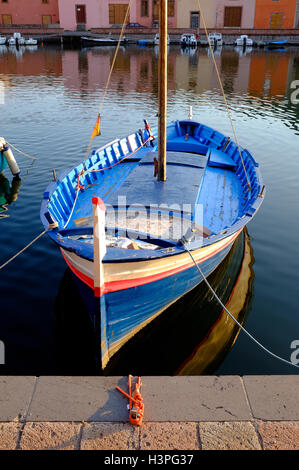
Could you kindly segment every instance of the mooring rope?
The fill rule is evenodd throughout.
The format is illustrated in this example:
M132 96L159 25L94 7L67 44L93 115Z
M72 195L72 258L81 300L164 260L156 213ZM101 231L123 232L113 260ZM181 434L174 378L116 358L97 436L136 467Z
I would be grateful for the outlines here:
M247 331L234 317L229 311L218 296L213 288L207 279L199 266L196 262L191 252L184 241L185 240L181 240L182 243L186 251L190 256L194 264L202 278L215 298L220 305L229 316L244 333L255 343L263 350L268 354L273 357L289 365L299 368L299 366L279 356L272 352L264 346Z
M45 230L36 237L22 249L12 257L3 264L0 266L0 270L1 270L16 258L25 251L31 246L47 232L47 230Z
M6 139L5 140L7 143L8 144L15 150L26 157L33 160L37 160L37 157L34 157L24 152L19 149L14 145L11 143Z
M214 65L221 90L225 104L228 117L229 118L233 133L236 144L237 145L240 157L247 181L248 188L251 192L251 187L247 172L245 166L237 134L233 121L230 109L227 98L225 93L220 74L216 61L214 53L209 37L207 27L200 0L198 0L198 4L200 13L200 18L202 19L205 32Z

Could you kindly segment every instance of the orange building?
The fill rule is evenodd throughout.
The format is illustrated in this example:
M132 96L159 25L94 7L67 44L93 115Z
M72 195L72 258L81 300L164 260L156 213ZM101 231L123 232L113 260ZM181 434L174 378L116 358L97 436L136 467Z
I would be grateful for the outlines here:
M59 23L59 19L58 0L27 0L23 2L19 0L0 0L0 24L7 25L13 24L18 25L42 25L55 24Z
M296 11L297 0L256 0L255 13L254 27L260 29L289 29L294 28Z

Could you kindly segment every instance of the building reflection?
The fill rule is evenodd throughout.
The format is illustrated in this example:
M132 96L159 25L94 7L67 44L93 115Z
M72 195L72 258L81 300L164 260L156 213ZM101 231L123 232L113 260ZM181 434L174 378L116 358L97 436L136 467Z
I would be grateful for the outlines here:
M2 86L9 87L13 75L30 76L51 76L63 78L64 93L71 98L74 94L82 99L91 99L95 94L97 99L105 87L113 60L115 47L97 47L73 50L51 47L40 47L34 51L27 48L9 48L2 46L0 50L0 69ZM244 94L255 97L268 99L272 97L282 101L288 95L297 57L296 53L290 49L285 52L250 49L223 47L215 57L226 93ZM128 46L119 48L108 91L118 94L121 98L132 92L150 94L156 100L158 92L158 61L153 47ZM173 92L180 90L191 91L198 95L210 90L216 93L220 93L218 78L208 49L202 48L182 52L179 46L170 46L168 53L168 91Z

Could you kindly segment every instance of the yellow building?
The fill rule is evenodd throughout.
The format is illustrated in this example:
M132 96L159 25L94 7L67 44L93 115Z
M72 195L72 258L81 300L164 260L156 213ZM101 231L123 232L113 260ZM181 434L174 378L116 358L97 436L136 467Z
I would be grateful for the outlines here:
M177 27L184 29L190 28L194 29L203 28L203 22L200 16L199 5L198 0L177 0ZM215 0L200 0L201 8L208 28L215 28Z

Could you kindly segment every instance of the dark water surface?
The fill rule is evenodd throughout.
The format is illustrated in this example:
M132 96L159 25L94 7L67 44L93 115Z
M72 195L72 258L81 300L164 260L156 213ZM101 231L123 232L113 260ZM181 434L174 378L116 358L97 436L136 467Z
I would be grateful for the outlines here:
M223 48L217 59L241 146L248 148L260 164L267 189L267 195L260 211L248 227L250 239L250 262L244 267L244 240L239 240L230 256L214 275L213 281L226 303L235 294L242 304L237 308L249 331L271 350L289 360L292 341L299 339L298 291L299 277L299 156L298 105L291 103L291 83L299 77L299 49L271 52L255 50L245 55L231 48ZM13 255L42 231L39 213L43 192L51 179L53 167L58 172L73 165L84 157L112 60L114 49L67 50L43 47L36 50L0 50L0 135L27 153L38 158L34 163L23 155L14 153L22 170L21 187L8 188L5 178L0 179L0 197L10 192L9 205L0 214L0 265ZM6 365L0 365L0 374L95 374L89 321L72 278L56 247L45 236L0 272L0 340L5 343ZM220 338L226 324L209 293L202 288L178 304L158 320L111 362L107 370L108 374L125 374L136 371L141 374L207 373L212 374L296 374L296 369L270 358L242 333L236 337L236 330L232 330L230 338ZM124 136L143 126L143 118L156 125L157 101L157 50L133 47L120 50L102 113L102 135L94 139L94 149L115 138ZM228 135L232 133L215 72L206 50L195 51L192 55L184 53L177 47L169 47L168 120L186 118L191 104L194 118ZM209 349L209 338L213 332L217 345ZM143 355L143 360L134 365L136 351ZM5 169L4 175L12 185L10 172Z

